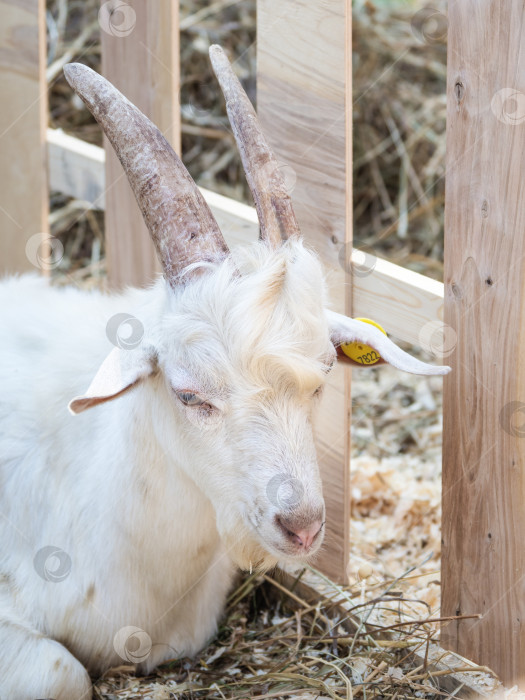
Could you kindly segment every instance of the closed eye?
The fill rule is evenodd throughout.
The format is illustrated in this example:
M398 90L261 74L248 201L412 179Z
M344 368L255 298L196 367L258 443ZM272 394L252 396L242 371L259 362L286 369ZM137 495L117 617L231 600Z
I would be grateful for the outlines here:
M184 405L192 407L202 406L206 404L206 403L198 394L184 391L180 391L175 393L179 399Z

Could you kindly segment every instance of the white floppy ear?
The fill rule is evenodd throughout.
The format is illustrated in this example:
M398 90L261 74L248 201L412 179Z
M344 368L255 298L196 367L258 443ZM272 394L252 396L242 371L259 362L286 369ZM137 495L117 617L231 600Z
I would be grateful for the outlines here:
M421 361L413 357L401 349L377 328L370 324L328 310L327 314L331 331L331 339L337 351L339 361L346 362L354 366L367 366L353 360L342 352L339 345L355 342L370 346L380 355L381 359L371 366L375 366L386 362L399 369L410 373L422 375L445 375L451 370L449 366L434 366Z
M114 348L105 359L96 374L85 394L74 398L70 401L68 408L72 414L77 414L89 408L116 398L156 371L156 354L153 347L145 348L141 347L133 350Z

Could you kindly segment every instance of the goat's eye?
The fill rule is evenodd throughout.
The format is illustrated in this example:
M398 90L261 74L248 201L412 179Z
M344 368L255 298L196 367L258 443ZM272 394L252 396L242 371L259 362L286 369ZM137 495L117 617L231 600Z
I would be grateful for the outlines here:
M204 404L204 402L197 394L189 392L176 392L179 399L184 405L191 406L200 406Z
M323 385L320 385L314 392L313 397L318 396L322 393L323 389Z

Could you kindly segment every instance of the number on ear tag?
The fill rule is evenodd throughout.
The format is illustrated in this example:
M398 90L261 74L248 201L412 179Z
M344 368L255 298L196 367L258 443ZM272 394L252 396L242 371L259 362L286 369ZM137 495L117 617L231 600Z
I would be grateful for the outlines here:
M378 362L381 358L378 352L373 348L365 344L355 341L347 344L341 344L341 349L344 353L346 355L356 363L364 365L372 365ZM386 335L386 331L376 322L370 319L364 318L357 318L356 320L373 325Z

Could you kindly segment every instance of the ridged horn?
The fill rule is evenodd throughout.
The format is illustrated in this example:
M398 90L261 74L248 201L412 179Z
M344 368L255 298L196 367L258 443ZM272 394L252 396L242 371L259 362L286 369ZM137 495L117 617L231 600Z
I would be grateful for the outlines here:
M225 98L228 116L239 150L247 179L255 204L260 224L260 238L267 240L275 247L288 237L300 235L300 231L278 162L271 150L262 131L252 104L234 72L224 50L219 45L212 45L209 50L211 62Z
M230 253L217 223L202 195L180 159L157 127L107 80L83 64L71 63L64 66L64 73L70 85L83 101L101 126L112 145L126 173L154 243L167 280L173 289L192 275L180 277L181 272L188 264L205 261L220 261Z

